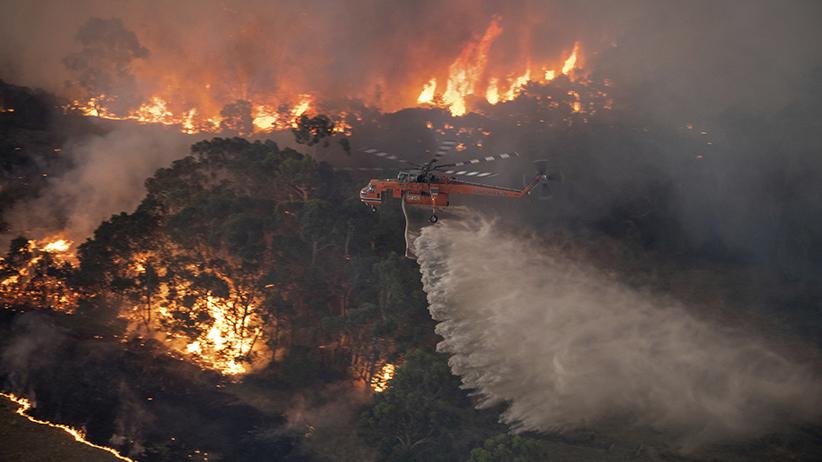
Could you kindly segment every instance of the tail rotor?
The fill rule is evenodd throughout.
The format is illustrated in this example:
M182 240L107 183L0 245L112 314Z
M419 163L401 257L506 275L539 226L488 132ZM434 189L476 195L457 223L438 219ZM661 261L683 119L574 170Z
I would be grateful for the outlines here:
M562 174L559 170L549 169L549 161L546 159L536 159L534 162L537 173L544 176L544 179L536 190L536 197L540 200L548 200L552 198L552 192L549 181L555 181L562 182Z

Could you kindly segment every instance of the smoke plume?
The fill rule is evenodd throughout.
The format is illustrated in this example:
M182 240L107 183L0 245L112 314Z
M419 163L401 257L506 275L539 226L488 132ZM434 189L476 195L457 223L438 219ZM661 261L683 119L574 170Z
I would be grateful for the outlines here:
M144 181L159 168L167 166L172 160L184 157L192 139L172 130L160 131L156 127L140 126L131 126L117 129L102 135L91 135L70 140L62 153L72 159L73 167L58 177L53 177L39 197L18 203L8 212L7 219L13 226L4 237L9 238L22 234L29 236L41 236L60 231L66 232L65 237L75 241L81 241L89 237L100 222L121 211L130 211L139 204L145 194Z
M625 286L606 273L570 255L561 242L549 245L533 237L516 236L494 222L472 214L461 220L448 220L424 229L416 244L423 281L438 334L444 338L437 348L449 354L452 371L460 376L466 388L476 390L484 406L506 401L511 404L501 418L518 430L558 431L583 428L608 421L625 419L639 427L658 429L688 448L725 439L755 435L818 417L822 382L812 366L784 354L753 335L695 316L691 307Z
M488 66L497 75L522 72L529 58L535 64L571 48L576 40L582 43L591 66L601 70L621 85L647 89L646 109L672 117L686 109L712 113L746 101L770 109L783 105L810 68L822 62L819 51L819 1L678 2L634 0L620 2L584 1L473 0L396 2L361 0L340 3L323 0L300 2L253 0L226 2L220 0L119 2L96 0L30 2L7 0L0 3L9 14L0 16L0 78L61 93L67 80L91 81L102 77L84 71L99 69L99 57L117 53L116 60L105 60L105 82L95 82L94 88L130 98L145 99L159 93L183 107L190 103L211 110L238 99L256 99L272 94L287 102L305 91L325 99L356 98L391 111L413 104L425 82L434 77L441 78L465 44L481 35L493 17L500 17L503 32L490 51ZM81 58L80 68L65 65L71 56ZM118 47L110 48L94 40L103 36Z

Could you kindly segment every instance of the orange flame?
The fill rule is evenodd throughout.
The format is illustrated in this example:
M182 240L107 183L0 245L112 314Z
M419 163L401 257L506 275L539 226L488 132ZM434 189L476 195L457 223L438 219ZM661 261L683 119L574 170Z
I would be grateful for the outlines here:
M565 75L569 75L569 73L573 71L576 67L578 57L579 47L579 42L576 42L573 49L571 54L565 61L562 68L561 73Z
M429 104L433 103L436 89L436 78L431 78L424 86L417 99L417 104Z
M533 77L530 63L527 63L521 74L508 74L504 79L497 76L487 76L488 51L502 31L498 18L494 18L486 29L481 38L466 45L449 67L449 77L445 91L441 96L442 105L448 108L453 116L461 116L467 112L467 97L477 94L482 81L487 78L487 82L484 94L485 100L492 105L512 100L521 93L529 82L535 81L550 82L559 74L571 76L578 67L581 53L579 42L575 42L570 54L562 61L562 65L544 65L538 68L543 70L537 77ZM432 104L436 99L436 79L431 78L423 87L417 99L417 104ZM574 105L575 111L581 110L581 103Z
M87 440L83 431L64 424L57 424L35 418L27 414L27 411L33 407L32 403L28 399L9 393L9 394L0 392L0 396L4 397L15 403L19 406L16 413L34 423L62 430L72 436L75 441L96 449L108 452L117 459L129 462L136 462L136 460L122 455L116 450L112 448L95 444Z
M59 239L47 243L40 248L45 252L52 253L64 253L68 251L73 242L65 239Z
M370 385L373 391L379 393L387 390L390 381L393 379L396 367L394 364L386 363L381 367L380 371L371 378Z
M485 70L488 52L492 44L502 32L498 19L494 18L485 31L481 39L475 43L469 43L462 51L459 56L451 65L449 69L449 77L446 89L442 96L444 102L454 116L464 115L466 111L465 97L475 94L475 90Z

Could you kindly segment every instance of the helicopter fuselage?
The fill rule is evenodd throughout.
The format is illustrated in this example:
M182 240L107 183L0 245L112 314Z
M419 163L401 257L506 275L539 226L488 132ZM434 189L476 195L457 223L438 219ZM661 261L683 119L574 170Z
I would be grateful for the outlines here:
M462 181L452 177L430 174L424 175L417 175L407 172L401 172L396 179L372 179L360 192L360 200L365 204L373 208L383 204L388 194L395 198L404 200L406 204L432 207L433 209L447 207L450 203L450 195L469 195L519 198L527 195L532 188L548 177L544 175L538 175L527 185L521 189L516 189L470 182Z

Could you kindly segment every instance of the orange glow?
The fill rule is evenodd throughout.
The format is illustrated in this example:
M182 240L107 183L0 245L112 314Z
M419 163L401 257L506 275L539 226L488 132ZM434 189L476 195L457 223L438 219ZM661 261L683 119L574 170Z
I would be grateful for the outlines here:
M192 109L185 113L183 119L181 123L181 128L184 133L191 134L196 133L196 129L194 123L195 118L197 113L197 109Z
M64 109L75 111L87 117L96 117L113 120L130 120L145 124L156 123L172 126L178 126L182 133L193 134L204 132L220 132L223 119L218 110L213 114L209 115L197 108L189 108L183 111L175 112L171 109L171 104L165 99L159 96L154 96L134 110L124 115L116 114L107 109L104 103L107 99L105 95L90 98L85 102L75 100ZM308 94L301 94L293 105L283 110L277 110L274 106L266 104L259 104L252 107L252 118L254 132L262 132L275 130L286 130L296 125L295 119L304 114L313 113L313 107L314 97Z
M499 95L498 82L498 78L491 78L489 81L488 87L486 91L486 99L490 104L494 105L498 103L500 98Z
M291 111L291 115L296 118L309 111L311 107L312 99L310 95L304 94L300 95L300 99L297 104L293 107Z
M582 106L579 94L575 91L570 91L569 90L568 95L573 97L573 101L571 103L571 108L573 112L581 112Z
M27 399L13 394L9 394L0 392L0 396L5 397L19 406L15 412L19 415L34 423L50 427L59 429L70 435L78 442L93 448L107 452L119 460L130 462L136 462L136 460L130 458L122 455L116 450L112 448L95 444L87 440L83 431L63 424L57 424L43 420L37 419L27 414L27 411L33 407L32 403Z
M130 321L129 332L136 337L146 334L164 343L172 355L181 357L207 369L213 370L229 376L243 375L267 364L273 355L266 343L267 334L266 327L257 301L262 297L254 288L244 288L231 279L215 271L210 271L211 275L226 282L229 290L223 297L200 292L188 282L169 278L163 279L149 302L137 304L120 315ZM157 275L168 276L168 270L160 266L157 259L149 253L135 255L129 269L137 276L144 273L150 263ZM190 326L181 330L173 328L183 324ZM185 304L181 300L187 297L191 300ZM171 292L180 296L168 297Z
M177 126L184 134L215 133L226 130L249 131L240 135L286 130L295 126L295 119L304 114L315 115L321 112L329 116L336 126L350 127L341 111L352 111L346 106L330 111L322 105L328 101L319 97L319 91L291 81L281 81L274 91L251 90L247 82L221 78L214 68L197 75L178 75L172 70L149 66L147 61L136 65L134 71L142 86L156 89L131 109L119 110L112 109L123 102L122 95L92 95L73 101L67 108L86 116ZM437 60L431 61L449 63L447 68L433 69L424 63L420 67L420 75L409 77L411 88L392 88L390 81L379 81L380 96L375 99L359 94L350 95L351 99L379 109L384 101L393 110L415 105L433 105L448 109L453 116L461 116L474 109L473 105L483 99L492 105L511 101L524 91L529 83L548 84L562 74L572 82L584 85L583 72L584 57L581 42L576 42L553 57L535 60L529 49L502 50L512 41L499 40L503 33L516 33L518 25L507 26L504 32L502 17L493 17L484 29L463 44L456 55L445 61ZM250 109L251 127L236 123L225 124L221 113L227 105L242 102ZM337 133L348 135L351 130L342 127ZM240 116L245 120L245 115L233 112L231 118ZM515 57L520 61L508 63L510 57Z
M0 301L11 306L32 306L48 308L65 313L74 313L80 295L71 288L60 274L59 268L66 264L76 263L76 258L70 250L72 242L61 238L52 238L39 241L29 240L23 259L8 261L0 257L0 268L8 275L0 281ZM56 269L58 274L53 273Z
M373 391L379 393L380 393L388 389L389 383L394 377L396 366L387 362L381 367L380 371L371 378L370 385Z
M264 131L273 129L276 126L279 116L275 109L269 106L261 105L257 105L255 111L253 121L254 126L258 129Z
M168 110L166 100L156 96L151 98L150 102L142 105L134 112L134 118L140 122L147 123L159 123L169 125L179 123L176 117Z
M526 69L526 71L521 75L514 78L510 88L505 94L504 100L509 101L513 99L520 93L522 89L530 80L530 69Z
M578 57L579 47L578 41L574 46L573 50L571 54L565 61L562 68L561 73L565 75L569 75L569 73L573 71L576 67Z
M498 19L494 18L491 22L478 42L473 42L468 44L449 68L449 77L446 89L442 96L443 101L453 115L460 116L466 114L466 97L474 94L479 81L485 70L488 52L492 44L502 32Z
M54 253L63 253L68 251L72 244L72 242L64 239L58 239L51 242L46 243L41 249L45 252Z
M425 85L423 89L420 93L417 99L417 104L428 104L433 103L436 89L436 78L431 78Z
M541 71L536 75L532 75L529 57L526 62L524 70L519 74L508 73L503 76L489 75L488 64L488 53L497 38L502 34L503 30L499 23L500 18L494 18L486 29L482 37L465 45L457 57L449 67L449 77L445 91L441 95L442 106L447 107L453 116L460 116L468 112L468 97L475 94L483 95L486 101L492 105L513 100L518 95L523 92L528 83L535 81L545 84L555 79L559 73L566 75L573 81L577 81L575 74L580 62L581 50L579 42L575 42L574 46L565 59L542 65L538 67ZM431 79L423 87L417 99L417 104L434 104L436 100L436 79ZM486 82L484 93L481 87L482 82ZM574 106L581 109L581 104Z

